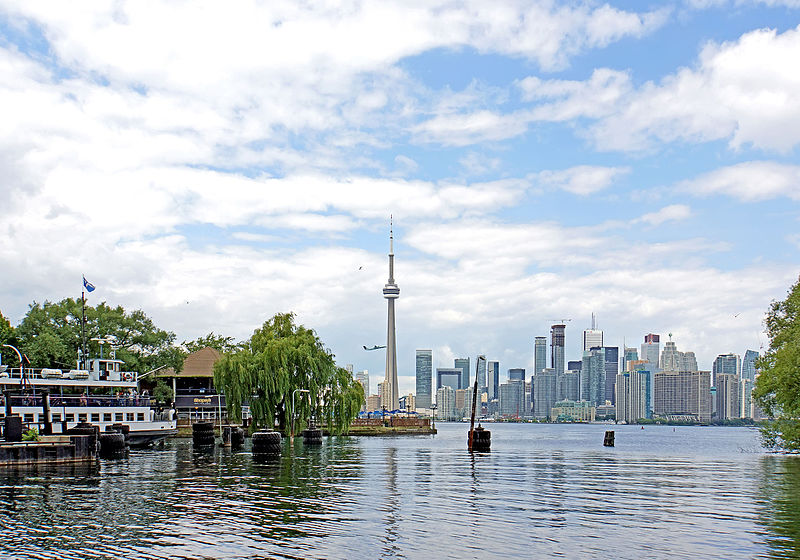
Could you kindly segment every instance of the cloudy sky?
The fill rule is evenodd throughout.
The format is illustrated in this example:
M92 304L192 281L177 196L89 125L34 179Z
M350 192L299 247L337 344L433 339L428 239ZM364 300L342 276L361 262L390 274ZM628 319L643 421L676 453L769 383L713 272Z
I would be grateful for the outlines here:
M709 369L716 354L766 345L761 319L771 300L783 297L800 272L800 0L677 0L670 2L431 1L245 2L5 2L0 12L0 311L18 324L31 302L80 296L82 273L98 287L89 300L143 310L182 341L212 332L243 339L275 312L293 311L329 345L340 363L371 371L373 392L384 371L384 354L361 349L386 340L386 305L380 292L387 277L389 215L394 215L400 384L403 393L413 390L414 349L433 348L435 366L452 366L452 357L485 354L507 368L532 366L532 340L561 318L567 321L567 359L579 359L581 334L595 311L608 345L639 345L647 332L672 333L680 349L696 351L701 369Z

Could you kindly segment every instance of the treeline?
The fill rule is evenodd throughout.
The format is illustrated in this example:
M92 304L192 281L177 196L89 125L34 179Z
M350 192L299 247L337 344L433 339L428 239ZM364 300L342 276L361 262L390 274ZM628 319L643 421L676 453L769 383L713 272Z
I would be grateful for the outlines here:
M301 430L312 417L335 434L346 431L358 412L364 399L363 388L345 369L336 366L332 352L326 348L313 330L296 324L292 313L279 314L266 321L247 341L236 342L233 338L212 333L194 340L177 343L175 333L160 329L141 309L129 312L120 306L112 307L103 302L95 306L85 306L85 329L89 356L99 356L101 346L99 339L113 341L102 346L108 353L113 345L116 358L124 361L126 370L144 373L166 366L180 373L186 355L205 347L216 348L224 357L215 365L214 382L217 390L225 394L229 417L241 421L242 407L247 403L255 427L279 427L285 431L294 413L296 426ZM82 315L81 300L68 298L58 302L33 303L20 323L14 328L0 311L0 343L14 346L22 352L30 365L25 367L75 369L82 344L81 325ZM0 347L2 362L15 367L19 358L11 349ZM167 386L162 383L157 388L162 396Z

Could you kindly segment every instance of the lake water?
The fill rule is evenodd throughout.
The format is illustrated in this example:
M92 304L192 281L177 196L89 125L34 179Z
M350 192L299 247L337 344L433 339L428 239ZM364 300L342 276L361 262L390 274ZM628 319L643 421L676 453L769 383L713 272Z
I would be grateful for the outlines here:
M326 438L321 448L305 448L299 439L275 462L258 465L247 451L235 453L221 448L206 454L193 453L190 440L170 440L161 448L132 452L124 459L100 461L98 468L52 468L24 471L0 471L0 558L411 558L800 558L800 457L766 454L759 447L757 431L743 428L575 425L491 424L492 452L472 455L466 451L467 424L439 424L437 436L378 438ZM602 446L604 430L616 430L616 447Z

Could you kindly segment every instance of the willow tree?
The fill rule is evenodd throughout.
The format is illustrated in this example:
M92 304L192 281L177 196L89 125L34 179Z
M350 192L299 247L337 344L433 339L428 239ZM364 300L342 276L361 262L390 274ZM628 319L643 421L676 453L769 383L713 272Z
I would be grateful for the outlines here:
M336 366L333 354L325 347L313 330L294 324L294 313L276 314L264 323L239 350L223 356L214 366L214 384L224 394L229 417L235 421L241 421L243 404L248 401L255 428L279 426L285 432L291 420L291 407L295 405L295 427L300 430L312 416L334 433L346 432L357 413L364 398L362 387L342 368Z
M800 453L800 280L797 281L784 301L773 302L766 318L767 332L770 338L770 348L758 362L760 373L756 380L753 397L771 419L761 431L766 446Z

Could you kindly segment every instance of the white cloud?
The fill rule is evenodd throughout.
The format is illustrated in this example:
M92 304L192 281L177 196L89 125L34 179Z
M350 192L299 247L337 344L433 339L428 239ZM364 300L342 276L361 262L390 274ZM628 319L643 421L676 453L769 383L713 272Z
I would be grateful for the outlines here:
M559 171L546 171L536 174L536 182L544 186L560 189L578 195L586 196L607 189L615 180L631 171L627 168L592 166L582 165Z
M696 178L678 183L675 188L699 196L706 196L724 194L747 202L764 200L779 197L787 197L794 200L800 200L800 166L767 161L752 161L721 168L707 173Z
M648 213L633 221L636 223L645 223L653 226L657 226L668 221L679 221L684 220L691 216L691 209L688 205L674 204L663 208L656 212Z

